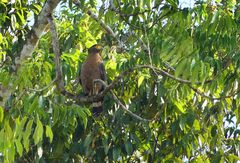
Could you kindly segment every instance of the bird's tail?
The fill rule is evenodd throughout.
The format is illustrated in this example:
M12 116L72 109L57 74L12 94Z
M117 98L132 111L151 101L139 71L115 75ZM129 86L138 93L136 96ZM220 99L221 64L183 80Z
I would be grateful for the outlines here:
M100 101L92 103L93 111L92 109L92 114L94 117L98 117L103 111L103 106L102 102L104 101Z
M101 98L100 101L96 102L94 102L92 103L93 111L92 109L92 114L94 117L98 117L103 111L103 98ZM101 86L99 83L94 83L93 92L94 95L96 95L103 90L102 84Z

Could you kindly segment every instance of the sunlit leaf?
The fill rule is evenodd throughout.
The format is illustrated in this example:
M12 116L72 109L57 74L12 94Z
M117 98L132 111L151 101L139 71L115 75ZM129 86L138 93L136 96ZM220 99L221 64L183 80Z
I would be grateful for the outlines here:
M1 123L4 117L4 110L0 105L0 121Z
M25 24L25 20L23 14L22 16L20 12L17 12L17 15L21 21L22 24Z
M231 162L238 161L240 161L240 157L237 156L233 154L229 154L228 157Z
M46 138L47 136L50 140L50 144L52 142L53 138L53 133L51 128L49 127L51 126L46 125L46 132L45 130L46 134Z
M200 125L199 121L195 119L194 122L193 126L195 130L200 130Z
M178 65L175 72L175 76L178 77L179 77L182 72L183 74L186 69L184 68L186 68L186 64L188 64L187 60L182 60Z
M16 121L15 139L16 138L18 138L20 141L22 139L24 132L23 132L25 124L26 124L27 118L26 116L24 117L20 120L20 119L19 117Z
M13 13L11 16L11 25L13 30L15 30L16 26L16 22L17 24L16 19L16 17Z
M183 113L185 113L184 103L180 102L174 102L175 106L177 106L178 110Z
M144 76L140 76L138 79L138 89L140 87L144 79Z
M31 134L32 128L33 120L29 120L27 124L23 138L23 143L24 147L28 153L29 147L29 137Z
M21 157L23 152L23 147L19 139L16 139L15 143L17 148L17 152L18 152Z
M37 121L37 122L35 130L33 135L34 143L35 145L39 143L42 139L43 135L43 127L41 122L38 118Z

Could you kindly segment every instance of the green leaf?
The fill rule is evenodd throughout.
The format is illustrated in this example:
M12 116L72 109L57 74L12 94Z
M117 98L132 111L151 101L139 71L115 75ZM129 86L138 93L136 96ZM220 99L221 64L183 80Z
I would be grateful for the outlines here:
M102 143L104 148L104 152L106 156L107 155L109 150L110 146L107 140L108 139L102 139Z
M15 142L15 144L17 148L17 151L21 157L23 152L23 147L19 139L16 139Z
M11 25L13 30L17 29L16 28L16 17L13 13L11 16Z
M178 65L175 72L175 76L177 77L181 76L179 75L182 74L185 70L186 64L188 64L186 59L185 59L181 61Z
M4 117L4 110L0 105L0 121L1 123Z
M190 150L189 146L186 147L186 152L187 158L190 158L191 154L191 148Z
M213 127L212 125L211 131L211 135L212 137L216 136L217 132L217 126L215 124Z
M119 156L120 156L120 152L121 152L119 148L114 148L113 151L113 158L115 161L118 160Z
M0 34L0 45L3 41L3 37L1 33Z
M191 77L192 81L191 79L192 83L194 83L199 80L198 79L200 69L200 65L198 61L196 61L193 65L192 69L191 70Z
M196 130L200 130L200 125L199 121L195 119L193 125L194 129Z
M235 162L240 161L240 157L237 156L233 154L230 154L226 157L228 157L230 162L234 162L237 161Z
M4 130L5 129L0 130L0 151L3 151L4 147L4 141L5 137Z
M43 132L43 127L41 122L38 118L37 121L37 126L36 126L33 136L35 146L36 145L42 140Z
M7 135L7 139L11 141L13 137L13 133L12 129L9 124L8 121L7 124L6 122L4 126L6 137Z
M221 155L219 151L214 155L213 156L213 160L210 162L217 163L221 162L222 155Z
M53 125L57 124L59 122L60 116L59 118L60 114L60 111L58 107L53 106Z
M115 13L113 11L109 10L108 10L105 15L105 20L107 24L111 24L113 22L115 15ZM128 6L128 8L129 8L129 7Z
M82 118L84 126L84 129L86 129L87 125L87 121L88 123L86 113L81 109L78 108L78 115Z
M28 153L29 149L29 137L31 134L32 128L33 120L29 120L27 125L26 128L23 138L23 143L24 147Z
M151 2L152 4L151 0L146 0L145 2L149 10L151 7Z
M116 75L118 75L116 70L117 68L117 63L116 62L112 60L108 60L105 65L106 70L109 78L112 79L114 79Z
M95 44L96 44L96 43L95 39L94 41L87 40L85 44L86 47L89 48Z
M73 4L72 0L69 0L69 3L68 4L70 9L72 10L72 4Z
M140 87L144 79L144 76L140 76L138 79L138 89Z
M200 74L200 78L201 82L205 83L204 82L204 79L206 78L204 78L206 74L205 73L205 65L202 61L201 63L201 67Z
M19 119L21 118L16 119L16 127L15 134L15 138L18 138L20 141L22 139L23 131L25 124L27 120L27 118L28 117L24 116L21 121Z
M127 141L125 144L125 148L128 155L130 155L132 153L133 149L132 145L130 141Z
M36 4L33 3L31 7L31 8L35 14L38 14L41 10L41 5L37 4Z
M51 126L46 125L46 138L47 136L50 140L51 143L53 139L53 133L51 128L49 127Z
M17 14L22 24L25 24L25 20L23 14L22 16L20 12L17 12Z
M38 97L36 97L38 96L34 97L34 99L32 103L27 111L30 115L34 110L36 110L38 107Z
M177 3L173 0L167 0L167 2L171 4L174 8L177 8Z
M8 162L6 163L10 162L14 162L15 150L14 145L13 145L8 148L4 157L4 160L7 160L3 162Z
M91 142L92 142L93 136L91 133L89 133L86 138L84 142L84 147L87 148L88 148Z
M185 109L182 107L184 107L184 103L179 101L174 101L175 107L176 105L178 109L181 113L185 113Z
M179 126L182 131L184 130L186 123L185 119L181 119L179 123Z

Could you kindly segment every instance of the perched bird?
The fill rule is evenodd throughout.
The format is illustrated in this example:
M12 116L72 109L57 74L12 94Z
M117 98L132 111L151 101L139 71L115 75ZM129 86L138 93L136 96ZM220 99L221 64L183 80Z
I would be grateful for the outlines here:
M102 45L96 44L94 45L88 49L88 55L86 61L82 64L80 78L80 82L83 88L85 95L89 96L91 95L95 95L104 90L104 85L98 82L93 83L95 79L100 79L104 81L106 81L106 73L103 62L101 57L101 53L103 49ZM103 110L102 101L103 103L103 97L100 101L92 103L93 111L92 109L93 116L98 116Z

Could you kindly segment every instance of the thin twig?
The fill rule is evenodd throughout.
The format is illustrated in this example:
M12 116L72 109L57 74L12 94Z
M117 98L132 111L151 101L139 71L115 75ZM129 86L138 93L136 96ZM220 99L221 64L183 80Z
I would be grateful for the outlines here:
M194 83L192 83L192 81L187 80L176 77L173 75L157 67L156 67L149 65L137 65L136 68L143 68L154 69L156 71L160 72L161 75L166 76L177 81L181 83L188 84L195 84L199 85L204 83L205 84L210 82L212 80L208 80L203 82L198 81Z
M240 92L238 91L237 91L230 95L226 96L218 97L214 97L210 95L207 95L202 92L196 88L192 86L192 84L196 84L197 85L205 83L204 84L211 82L213 80L210 80L202 82L198 82L192 83L191 81L175 77L167 72L159 68L149 65L139 65L135 67L138 68L147 68L157 71L155 72L160 72L161 75L166 76L170 78L183 84L187 84L191 89L201 96L205 98L207 98L213 100L219 100L229 98L235 97L234 96Z
M128 109L127 108L117 97L111 89L110 91L114 99L118 104L119 106L120 104L121 108L135 118L139 120L145 122L149 122L153 120L143 118L135 114ZM95 79L94 82L99 82L105 86L103 87L108 87L108 86L104 81L99 79Z
M53 18L51 14L49 14L48 19L48 21L50 25L50 27L52 39L53 50L55 54L55 61L56 77L56 82L58 90L61 92L64 90L64 83L62 77L61 62L60 57L61 55L59 45L57 33L55 24Z
M135 114L129 110L128 111L127 107L123 104L121 102L113 92L114 91L109 91L111 92L114 99L121 107L121 108L131 115L132 116L137 119L144 122L150 122L154 120L153 118L152 120L143 118Z
M195 89L192 85L188 85L192 90L201 96L205 98L207 98L211 100L220 100L230 98L232 98L239 93L239 91L235 91L229 95L224 96L220 97L214 97L211 95L207 95L203 92L202 92L196 88Z
M115 38L116 38L116 35L111 28L107 25L100 19L99 19L97 15L95 14L90 10L88 10L87 14L96 21L99 22L100 26L110 35Z
M123 47L123 44L114 32L109 26L105 24L103 20L99 19L97 15L95 14L90 10L88 10L87 14L92 18L99 23L102 28L111 36L115 39L117 40L118 44L122 50Z
M169 63L165 62L163 62L165 67L171 70L171 71L175 71L175 67L174 69Z
M38 92L42 92L49 88L55 81L56 83L57 77L55 77L49 84L44 87L40 89L36 89L28 88L29 91Z

